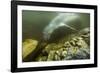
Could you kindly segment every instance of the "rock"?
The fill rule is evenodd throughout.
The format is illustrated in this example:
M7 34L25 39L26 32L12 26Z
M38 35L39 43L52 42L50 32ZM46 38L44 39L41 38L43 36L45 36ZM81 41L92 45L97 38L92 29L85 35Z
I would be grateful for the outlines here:
M89 28L85 28L78 33L81 35L81 36L89 46L90 44L90 28L88 27Z
M79 36L73 38L69 41L65 42L64 47L66 46L67 53L64 53L67 55L64 55L64 60L70 60L74 59L72 60L79 59L89 59L90 57L90 51L89 46L83 38ZM66 52L66 51L65 50L65 52ZM63 53L63 52L62 51L62 53Z
M67 60L73 60L80 59L78 60L83 59L89 59L90 57L90 44L87 43L87 41L90 42L87 40L91 40L89 39L90 37L90 33L84 34L82 34L83 33L82 31L81 35L80 34L76 35L75 33L75 35L73 34L68 37L65 36L65 37L60 40L59 41L58 43L52 42L54 43L49 43L44 49L42 53L41 52L42 55L39 60L44 61L44 59L41 58L45 56L48 58L46 59L45 60L48 61L52 61ZM82 35L84 35L85 36L83 39Z
M81 48L79 49L77 49L77 51L73 56L72 58L75 59L89 59L90 57L89 52L90 54L89 49Z
M33 51L36 47L38 43L38 41L36 40L30 39L26 39L23 43L22 48L23 46L22 51L22 55L23 59Z
M62 57L65 58L67 55L67 51L63 51L62 53Z
M62 54L57 50L55 53L56 54L59 56Z
M65 42L63 46L66 47L71 47L71 46L70 42L66 41L68 42Z
M56 54L55 53L54 60L57 61L61 60L60 57L61 56L59 56Z
M45 47L45 51L48 53L51 52L49 51L54 49L55 48L53 47L57 45L54 43L51 44L49 44Z
M48 55L47 61L53 61L54 59L55 51L50 51L50 53Z

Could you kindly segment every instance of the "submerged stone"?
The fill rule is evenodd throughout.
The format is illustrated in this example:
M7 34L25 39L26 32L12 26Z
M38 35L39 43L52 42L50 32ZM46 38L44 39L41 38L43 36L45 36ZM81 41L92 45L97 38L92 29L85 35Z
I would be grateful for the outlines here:
M27 39L23 42L22 47L22 55L23 59L28 55L34 50L35 50L36 46L37 46L38 42L39 41L31 39Z

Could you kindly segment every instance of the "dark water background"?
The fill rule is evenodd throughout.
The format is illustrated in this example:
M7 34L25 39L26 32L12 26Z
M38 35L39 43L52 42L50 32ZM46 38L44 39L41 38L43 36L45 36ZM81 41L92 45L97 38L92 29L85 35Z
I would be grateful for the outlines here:
M62 12L53 12L41 11L23 10L22 13L22 35L23 41L26 39L33 39L40 40L43 36L43 30L45 27L46 26L51 22L53 18L54 18L60 13ZM90 25L90 15L86 13L80 13L81 18L83 25L80 27L78 28L83 28L91 26Z

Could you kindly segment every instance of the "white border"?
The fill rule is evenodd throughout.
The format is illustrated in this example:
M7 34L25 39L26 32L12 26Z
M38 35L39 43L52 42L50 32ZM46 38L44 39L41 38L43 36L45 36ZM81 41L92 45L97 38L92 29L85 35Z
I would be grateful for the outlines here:
M42 7L38 6L27 6L19 5L17 10L19 11L17 13L18 19L17 23L18 22L17 26L18 24L18 29L17 27L18 31L17 29L18 41L17 39L18 43L17 42L18 46L17 51L18 49L17 54L17 58L18 68L32 67L51 66L66 65L71 65L86 64L93 64L94 62L94 10L90 9L84 9L70 8L64 8L50 7L46 7L40 6ZM26 62L22 63L22 10L34 10L38 11L36 10L41 11L58 11L62 12L60 11L65 12L75 12L86 13L90 13L90 31L91 29L90 36L91 36L90 39L91 40L90 45L90 49L91 47L90 52L90 59L88 60L76 60L62 61L58 61L44 62Z

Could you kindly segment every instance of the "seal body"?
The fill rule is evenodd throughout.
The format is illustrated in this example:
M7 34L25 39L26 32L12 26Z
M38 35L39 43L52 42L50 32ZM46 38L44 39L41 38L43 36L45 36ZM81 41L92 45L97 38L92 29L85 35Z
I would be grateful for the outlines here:
M50 23L51 24L49 24L45 27L43 32L43 36L45 40L49 40L53 39L53 38L50 37L53 36L55 37L54 39L57 37L55 36L60 36L55 34L57 34L57 33L62 35L62 37L64 32L64 36L66 33L68 36L68 33L72 33L74 31L78 31L78 27L76 27L81 25L81 22L79 14L73 13L61 13L57 15ZM51 39L50 39L50 38L51 38Z

